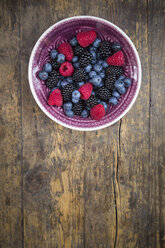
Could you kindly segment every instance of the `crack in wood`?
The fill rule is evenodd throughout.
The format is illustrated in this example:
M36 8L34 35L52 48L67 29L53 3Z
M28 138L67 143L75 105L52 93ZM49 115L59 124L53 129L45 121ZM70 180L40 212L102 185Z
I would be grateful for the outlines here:
M115 235L114 248L116 248L117 241L118 229L118 215L117 202L116 197L117 199L116 192L115 179L115 175L113 178L113 184L114 192L114 196L115 210L115 218L116 222Z
M22 102L23 104L22 97L22 84L21 67L22 67L21 62L21 42L22 44L21 37L21 1L19 0L19 27L18 25L19 33L19 46L20 48L19 53L20 69L19 73L20 89L21 107L21 111L20 115L21 119L21 138L20 136L21 142L21 212L22 218L21 222L22 230L22 248L24 248L24 184L23 162L23 109Z
M113 184L114 188L114 196L115 206L115 210L116 226L115 235L114 248L116 248L117 243L118 231L118 213L117 200L117 196L116 187L118 187L119 197L120 200L121 198L120 191L120 187L118 177L119 160L119 158L121 154L121 129L122 121L121 119L119 125L118 140L117 153L117 157L116 170L114 172Z

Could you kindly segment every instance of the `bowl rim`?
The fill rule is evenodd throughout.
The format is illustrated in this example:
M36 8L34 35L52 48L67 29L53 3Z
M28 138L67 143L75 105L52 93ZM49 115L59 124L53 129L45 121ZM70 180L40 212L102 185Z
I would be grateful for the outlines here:
M44 31L35 44L32 50L29 61L28 70L28 76L30 88L33 96L36 102L43 112L51 119L57 123L63 126L74 130L85 131L94 131L99 130L105 128L114 124L126 115L126 114L131 108L135 102L139 93L141 85L142 73L141 63L140 60L139 55L135 46L131 40L125 32L120 28L111 22L106 20L106 19L94 16L82 15L80 16L75 16L63 19L52 25L47 29ZM47 111L42 105L38 98L33 85L32 74L32 64L35 53L40 43L45 36L53 29L64 22L68 21L72 19L87 19L85 18L101 21L106 23L117 29L117 31L123 35L132 48L135 54L137 60L138 68L138 75L137 88L134 96L131 101L131 102L124 112L117 117L117 118L110 122L100 126L91 128L89 127L77 127L66 124L61 121L58 120Z

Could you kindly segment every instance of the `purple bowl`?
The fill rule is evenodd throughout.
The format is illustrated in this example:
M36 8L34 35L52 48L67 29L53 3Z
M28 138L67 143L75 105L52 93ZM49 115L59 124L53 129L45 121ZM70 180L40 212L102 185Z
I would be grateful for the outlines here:
M43 33L35 45L30 57L28 73L30 86L33 95L37 103L46 115L56 122L66 127L77 130L82 130L86 131L97 130L112 125L125 115L133 105L138 95L141 83L141 63L136 48L130 39L120 28L106 20L97 17L87 16L76 16L61 21L53 25ZM99 37L103 40L108 40L112 42L117 41L122 45L122 49L124 53L126 63L124 69L124 74L128 77L132 78L133 82L131 86L128 88L126 93L120 98L119 103L115 106L109 106L105 116L101 120L97 121L90 118L83 118L76 116L72 118L65 116L62 108L49 106L47 102L49 91L44 84L38 77L38 73L42 68L45 62L49 60L49 51L54 48L57 49L60 43L68 41L76 34L81 31L87 31L92 29L96 31Z

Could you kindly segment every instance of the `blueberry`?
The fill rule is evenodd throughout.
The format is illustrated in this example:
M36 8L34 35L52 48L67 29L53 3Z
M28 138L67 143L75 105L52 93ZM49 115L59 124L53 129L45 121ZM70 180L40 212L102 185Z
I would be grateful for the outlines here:
M108 108L108 107L107 103L106 103L102 101L99 103L102 104L104 106L105 112Z
M105 73L101 71L100 73L99 71L99 75L103 80L105 77Z
M125 79L126 78L125 75L123 75L118 78L119 81Z
M50 56L53 60L54 59L56 58L58 54L57 50L53 49L52 51L51 49Z
M91 95L95 96L96 95L95 91L92 91Z
M102 66L103 68L107 68L109 66L106 61L103 61Z
M117 52L117 51L121 50L121 45L118 43L113 43L112 46L113 51Z
M126 78L123 80L124 82L125 87L129 87L132 83L132 79L128 78Z
M86 67L85 68L85 72L88 73L92 70L92 65L90 64Z
M48 73L44 71L40 71L39 74L39 78L42 80L46 80L48 77Z
M89 47L89 52L91 53L92 52L96 52L98 50L94 47L93 46Z
M97 87L99 88L104 86L104 83L102 81Z
M112 92L112 96L116 97L118 100L120 98L120 94L115 90Z
M76 69L80 67L80 63L78 62L74 63L73 65Z
M121 95L126 93L126 88L122 85L123 86L119 86L116 88Z
M92 51L89 53L92 55L92 59L94 59L95 61L96 57L96 52Z
M63 88L68 84L70 83L67 81L62 81L61 84L62 89Z
M126 92L126 88L123 86L119 91L120 94L125 94Z
M72 109L72 105L74 105L70 102L66 102L68 103L64 103L63 106L64 110L71 110Z
M76 46L78 44L77 39L75 36L74 39L73 37L70 41L70 43L72 46Z
M80 82L79 82L76 84L80 87L86 83L83 81Z
M98 99L98 103L101 103L101 101L102 100Z
M89 114L89 112L85 109L84 109L81 114L81 115L83 118L87 118Z
M58 53L57 62L61 64L62 63L65 61L65 55L63 54L59 54Z
M100 72L102 70L102 66L100 64L96 64L94 65L94 69L96 72Z
M72 98L77 99L79 99L81 94L80 93L78 90L74 90L72 93Z
M72 77L67 77L66 79L69 83L73 83L73 81Z
M124 81L123 83L120 79L120 82L118 79L116 82L115 80L114 86L117 90L123 87L124 85Z
M94 47L98 48L99 47L101 43L101 39L97 38L96 39L93 44Z
M46 63L43 67L43 71L50 72L52 71L52 65L50 63Z
M99 60L97 63L100 65L102 65L103 61L104 60Z
M92 77L92 81L93 85L97 86L98 87L102 81L102 78L100 76L96 75Z
M65 110L65 114L69 117L73 117L74 116L74 112L71 110L67 110L66 112Z
M117 105L118 101L116 97L112 96L111 98L110 96L109 103L111 103L113 105Z
M97 63L97 60L96 59L92 59L91 61L91 65L92 63L93 65Z
M98 51L97 55L97 59L100 59L100 53Z
M78 103L79 101L79 97L78 99L74 98L72 98L72 102L74 103Z
M57 84L57 87L60 88L61 88L61 80L59 80Z
M86 82L87 81L89 80L89 76L87 74L85 77Z
M74 56L72 60L73 64L74 63L78 61L78 56Z
M92 71L89 73L89 77L92 78L96 75L98 74L94 71Z

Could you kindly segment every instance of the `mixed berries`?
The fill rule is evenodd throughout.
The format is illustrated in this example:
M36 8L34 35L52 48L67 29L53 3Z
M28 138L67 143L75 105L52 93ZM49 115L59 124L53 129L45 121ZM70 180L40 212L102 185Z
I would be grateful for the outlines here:
M132 83L132 79L125 77L124 70L125 60L121 45L116 42L103 41L99 38L94 30L90 30L92 31L80 32L68 42L61 43L56 51L56 49L51 50L50 55L50 61L44 64L42 71L39 72L39 78L44 81L46 86L50 91L48 99L48 104L51 106L55 106L62 107L65 114L71 118L76 115L87 119L89 116L95 120L99 120L104 117L108 108L108 105L117 105L121 95L125 94L127 89Z

